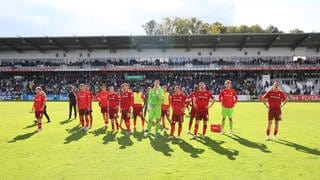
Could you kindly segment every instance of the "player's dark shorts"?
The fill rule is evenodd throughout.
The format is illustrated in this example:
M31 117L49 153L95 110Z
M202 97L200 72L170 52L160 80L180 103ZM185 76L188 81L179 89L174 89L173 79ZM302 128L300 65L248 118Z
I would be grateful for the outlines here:
M143 114L143 112L142 114L143 110L143 107L142 106L140 107L133 107L133 115L135 119L138 115L139 116Z
M80 116L87 115L88 113L88 109L79 109L78 111Z
M100 109L102 114L103 113L108 113L108 109L110 108L101 106Z
M38 119L42 119L43 115L43 111L35 111L35 118Z
M196 114L196 120L201 120L208 121L208 110L204 111L197 111Z
M169 108L168 110L161 110L161 116L165 116L170 114Z
M173 113L171 118L173 123L179 122L177 123L182 123L184 119L184 115L176 114Z
M279 108L270 108L268 112L268 120L272 120L275 119L276 121L280 121L281 119L281 109Z
M127 120L125 119L130 119L130 111L128 110L122 110L121 117L121 119Z
M90 110L87 110L87 115L93 114L91 113L93 112L92 109L88 109Z
M189 113L190 117L194 117L192 118L196 117L196 109L195 108L191 108L191 111Z
M118 117L118 109L109 109L109 117L110 119L114 119Z

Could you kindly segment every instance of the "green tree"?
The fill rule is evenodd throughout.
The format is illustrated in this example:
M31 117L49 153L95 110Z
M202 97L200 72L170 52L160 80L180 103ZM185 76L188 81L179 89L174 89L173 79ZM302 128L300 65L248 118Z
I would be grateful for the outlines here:
M298 28L297 28L290 30L290 33L304 33L304 31Z

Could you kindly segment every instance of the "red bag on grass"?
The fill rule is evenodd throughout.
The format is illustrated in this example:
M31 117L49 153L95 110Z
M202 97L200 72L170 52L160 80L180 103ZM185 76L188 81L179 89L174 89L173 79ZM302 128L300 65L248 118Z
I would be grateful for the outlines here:
M221 124L211 124L211 131L215 133L220 133L222 129Z

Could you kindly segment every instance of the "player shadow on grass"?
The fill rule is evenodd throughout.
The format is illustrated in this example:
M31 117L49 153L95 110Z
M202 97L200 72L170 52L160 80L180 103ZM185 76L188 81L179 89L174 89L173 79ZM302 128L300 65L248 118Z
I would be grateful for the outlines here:
M238 156L239 152L239 151L232 149L225 148L220 145L224 143L224 141L215 141L208 137L207 137L204 139L197 137L196 140L204 145L206 145L208 147L213 151L214 151L219 154L227 156L228 159L230 160L234 160L237 158L234 156Z
M142 140L144 137L144 132L143 131L139 132L138 131L134 131L133 136L136 140L137 138L137 141L142 141Z
M169 152L173 152L173 148L172 150L167 143L168 140L166 136L158 135L157 137L153 137L149 136L150 144L153 148L155 150L163 153L163 155L167 156L171 156L171 153Z
M261 143L254 142L244 138L237 135L229 136L231 135L225 135L225 136L230 138L236 141L240 144L246 146L250 148L258 149L265 153L271 153L270 149L269 151L266 145Z
M35 134L37 133L37 131L33 131L33 132L28 133L20 135L19 135L15 137L10 141L8 141L8 143L12 143L18 141L25 140L31 137Z
M118 132L108 131L107 133L103 138L103 144L108 144L109 142L114 141L116 140L116 136Z
M23 128L24 129L32 128L33 127L37 126L37 123L32 123L34 124L31 124Z
M122 136L117 138L119 146L119 149L124 149L128 147L128 146L132 146L134 144L132 140L131 140L129 135L124 135Z
M67 119L58 123L62 124L61 125L67 124L68 123L76 119Z
M88 133L94 134L94 136L98 136L101 135L106 134L107 130L105 127L100 127L102 128L96 129L93 131Z
M185 141L186 140L180 139L173 139L172 142L172 144L177 144L184 152L189 153L192 158L198 158L200 153L201 155L204 151L204 149L201 149L193 147L193 146Z
M313 148L313 149L299 144L295 143L285 140L280 139L275 141L274 142L285 145L290 147L295 148L295 150L306 153L314 155L320 156L320 150L319 150L315 148Z
M68 133L70 134L69 136L65 138L65 140L64 144L68 144L72 142L73 141L77 141L79 140L87 134L87 132L83 130L80 130L80 127L77 125L71 129L67 129Z

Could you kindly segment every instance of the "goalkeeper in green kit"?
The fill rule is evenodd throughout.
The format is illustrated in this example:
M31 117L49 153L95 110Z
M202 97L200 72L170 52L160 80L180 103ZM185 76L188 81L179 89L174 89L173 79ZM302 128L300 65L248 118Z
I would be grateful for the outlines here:
M158 134L158 132L161 128L160 122L161 112L161 107L163 95L163 91L161 87L160 86L160 82L159 80L155 80L154 83L154 87L148 91L148 116L149 114L148 123L147 130L148 130L147 134L144 136L147 137L150 135L152 126L155 126L155 136L159 135Z

